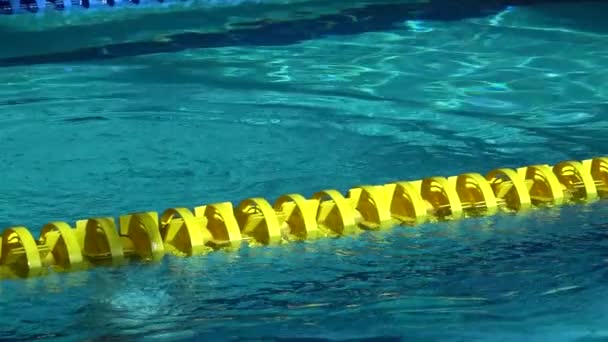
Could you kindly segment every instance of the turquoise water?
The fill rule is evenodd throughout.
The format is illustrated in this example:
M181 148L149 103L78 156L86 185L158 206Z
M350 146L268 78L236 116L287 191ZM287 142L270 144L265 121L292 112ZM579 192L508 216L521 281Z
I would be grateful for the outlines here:
M393 181L591 157L608 154L608 25L603 18L608 2L561 1L523 5L505 1L460 3L388 1L332 5L325 1L276 1L157 9L80 11L0 17L0 34L10 38L0 48L0 139L1 145L0 226L25 225L37 233L45 222L186 206L263 196L271 200L284 193L310 194L325 187L346 190L354 185ZM0 283L0 339L131 340L237 340L323 339L537 341L598 341L608 339L608 300L608 205L602 202L517 215L506 215L363 234L359 236L266 248L250 248L187 259L168 257L158 264L140 264Z

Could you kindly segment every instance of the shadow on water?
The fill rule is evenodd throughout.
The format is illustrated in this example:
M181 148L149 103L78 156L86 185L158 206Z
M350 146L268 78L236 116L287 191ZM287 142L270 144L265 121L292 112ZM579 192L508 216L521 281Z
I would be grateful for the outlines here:
M367 32L375 32L392 30L407 20L452 21L496 15L512 6L529 6L560 3L577 4L577 7L590 6L604 2L603 0L589 0L582 2L578 0L468 0L461 1L445 0L431 0L423 3L402 2L378 3L342 10L336 13L317 16L313 18L284 20L280 21L264 19L236 24L230 29L219 32L183 32L166 35L154 40L108 44L72 50L64 52L4 58L0 59L0 67L19 66L41 64L85 62L160 53L177 52L190 49L213 48L235 46L284 46L333 35L354 35ZM567 13L555 13L551 15L567 15ZM137 20L146 20L145 16ZM89 24L82 29L90 28Z

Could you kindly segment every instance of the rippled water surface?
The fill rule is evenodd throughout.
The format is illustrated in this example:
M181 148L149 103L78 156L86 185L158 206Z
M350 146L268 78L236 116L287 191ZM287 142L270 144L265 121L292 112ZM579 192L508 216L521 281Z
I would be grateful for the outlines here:
M333 5L325 1L252 1L234 5L212 1L189 7L109 10L0 16L0 34L5 37L0 53L1 226L25 225L37 233L45 222L203 204L296 192L308 195L325 187L345 190L354 185L394 181L592 157L608 154L608 25L604 18L608 3L600 1L438 1L351 2ZM0 339L57 338L71 340L95 339L212 340L297 338L522 341L597 341L608 339L608 206L602 201L592 204L540 210L523 215L505 215L362 234L358 236L265 248L250 248L187 259L168 257L158 264L139 264L23 280L0 282Z

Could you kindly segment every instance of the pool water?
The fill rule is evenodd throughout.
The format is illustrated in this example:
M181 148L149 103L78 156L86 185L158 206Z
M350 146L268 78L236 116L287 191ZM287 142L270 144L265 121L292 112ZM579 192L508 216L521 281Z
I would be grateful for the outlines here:
M44 223L182 207L262 196L272 201L283 193L311 194L326 187L345 191L352 186L464 173L608 155L608 23L603 19L608 1L353 1L340 3L301 1L210 1L187 7L97 10L0 16L0 33L6 38L0 50L0 139L1 145L0 226L26 225L37 235ZM211 254L192 258L167 257L157 264L131 263L119 268L101 267L88 271L0 281L0 340L119 340L335 340L598 341L608 339L608 204L600 202L530 212L369 232L357 236Z

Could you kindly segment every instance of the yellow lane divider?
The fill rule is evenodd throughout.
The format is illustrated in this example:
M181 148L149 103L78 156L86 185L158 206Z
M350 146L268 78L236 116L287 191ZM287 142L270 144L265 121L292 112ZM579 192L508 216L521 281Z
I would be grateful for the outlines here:
M4 229L0 246L0 277L23 277L39 275L50 269L62 271L82 269L99 264L119 262L127 258L139 258L145 260L159 260L166 254L189 256L205 254L218 249L235 249L242 244L265 245L351 234L359 230L375 230L400 225L414 226L422 223L507 212L523 211L534 207L555 206L567 203L586 202L608 197L608 157L600 157L582 161L565 161L555 165L533 165L516 169L502 168L492 170L484 176L478 173L467 173L450 177L431 177L420 180L398 182L382 185L364 185L351 188L346 196L335 190L324 190L316 193L309 199L299 194L282 195L273 205L263 198L244 199L235 209L230 202L205 205L194 208L169 208L160 215L156 212L140 212L120 216L117 221L110 216L76 221L74 226L64 222L51 222L42 227L39 238L35 239L27 228L19 226Z

